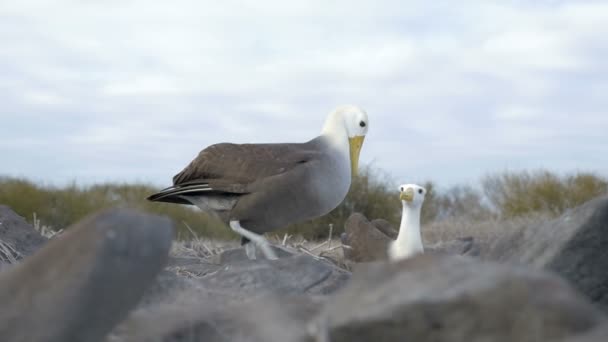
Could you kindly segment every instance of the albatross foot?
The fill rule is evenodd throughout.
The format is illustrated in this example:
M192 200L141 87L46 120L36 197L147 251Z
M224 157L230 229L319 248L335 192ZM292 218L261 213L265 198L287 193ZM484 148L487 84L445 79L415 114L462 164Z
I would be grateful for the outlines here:
M242 227L241 226L239 220L234 220L229 223L232 230L238 234L250 240L250 243L246 244L246 250L247 256L251 259L250 255L247 249L247 245L253 244L257 245L253 247L254 254L255 256L255 249L258 245L261 248L262 252L267 259L273 260L277 260L278 258L268 242L264 237L258 234L252 232Z

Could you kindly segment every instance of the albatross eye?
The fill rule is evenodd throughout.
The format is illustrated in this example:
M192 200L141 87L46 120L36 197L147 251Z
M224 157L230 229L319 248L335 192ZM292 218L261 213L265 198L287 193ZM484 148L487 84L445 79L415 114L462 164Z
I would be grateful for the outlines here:
M421 189L419 189L418 192L419 194L423 194L423 190Z
M359 125L361 126L359 127L365 127L366 125L367 124L363 121L360 121Z
M404 187L402 187L401 186L400 191L404 191Z

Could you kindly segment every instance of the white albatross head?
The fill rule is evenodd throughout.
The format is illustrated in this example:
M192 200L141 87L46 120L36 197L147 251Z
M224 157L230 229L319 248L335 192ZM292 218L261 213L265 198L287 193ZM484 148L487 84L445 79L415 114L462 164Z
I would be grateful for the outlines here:
M323 135L331 138L335 142L340 145L344 144L348 142L352 176L356 176L358 172L359 157L363 142L369 128L369 120L366 112L357 106L351 105L344 105L338 107L329 114L326 120L322 130Z
M399 186L400 194L400 199L402 202L403 206L406 206L412 209L420 209L425 199L427 192L425 188L416 184L403 184Z

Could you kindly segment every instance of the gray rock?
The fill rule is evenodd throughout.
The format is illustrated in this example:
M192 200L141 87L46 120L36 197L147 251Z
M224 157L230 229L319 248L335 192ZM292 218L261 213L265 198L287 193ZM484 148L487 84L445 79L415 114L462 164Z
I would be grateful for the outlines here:
M540 268L544 268L554 271L567 279L579 290L604 310L608 312L608 240L608 197L602 197L590 201L579 207L569 211L557 219L524 229L509 238L497 241L488 252L483 254L486 259L527 264Z
M322 307L323 298L307 296L262 296L243 303L228 303L224 305L210 306L207 301L201 301L191 300L185 304L166 305L156 310L138 311L119 327L110 342L147 342L152 341L175 342L192 342L196 341L213 342L293 342L304 341L309 334L306 322L311 321Z
M317 260L307 255L296 255L296 256L280 258L276 260L248 260L226 264L215 272L198 280L206 289L218 289L229 295L244 299L268 294L281 295L314 294L324 294L341 287L349 279L349 272L341 269L328 262L321 260Z
M184 275L179 275L173 270L162 270L146 290L142 298L139 303L139 308L150 307L164 303L173 303L180 294L184 293L200 286L198 283Z
M359 213L353 213L345 223L345 231L340 238L344 246L343 251L344 257L348 260L355 262L368 262L388 259L388 244L393 240L380 229L367 220L365 216ZM385 225L379 224L382 227L386 229Z
M445 254L450 255L455 255L480 256L480 247L475 242L474 237L464 237L451 240L437 243L434 245L425 246L425 253Z
M252 260L237 258L233 261L218 265L210 262L196 265L180 266L179 271L191 276L187 279L174 273L175 269L162 273L155 284L148 289L143 303L131 317L115 331L112 341L294 341L305 333L306 323L321 307L319 303L328 295L343 287L351 274L324 260L318 260L308 255L301 254L272 260ZM217 269L202 276L194 276L191 268L204 266Z
M168 219L152 215L148 215L125 209L110 209L99 212L84 219L70 227L60 236L51 240L37 252L14 267L0 274L0 341L31 342L102 341L112 328L127 316L128 312L139 302L146 288L166 264L173 234L173 227Z
M478 261L467 257L430 255L426 254L396 263L370 263L366 269L354 273L352 281L327 302L321 315L316 318L316 340L333 341L504 341L553 341L587 332L605 322L603 315L577 293L563 280L549 273L527 268Z
M605 324L587 333L568 339L567 342L606 342L608 339L608 324Z
M390 222L384 219L375 219L371 221L371 224L384 234L393 240L396 240L398 235L398 230L394 228Z
M8 244L14 249L16 253L13 253L13 257L18 260L25 256L30 255L40 248L47 240L46 238L42 236L22 217L17 214L8 207L4 205L0 205L0 241ZM1 255L0 256L0 260L2 260Z

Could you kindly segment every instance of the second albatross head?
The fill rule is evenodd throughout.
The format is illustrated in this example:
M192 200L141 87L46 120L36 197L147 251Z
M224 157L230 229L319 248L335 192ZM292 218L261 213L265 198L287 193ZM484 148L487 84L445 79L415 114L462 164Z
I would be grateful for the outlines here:
M328 136L335 140L340 145L347 141L348 143L351 171L353 177L358 174L358 169L359 157L365 136L369 128L369 120L366 112L357 106L348 105L338 107L329 114L322 131L323 135Z
M404 184L400 186L400 199L404 206L408 206L412 208L420 208L424 201L427 191L424 187L414 184Z

